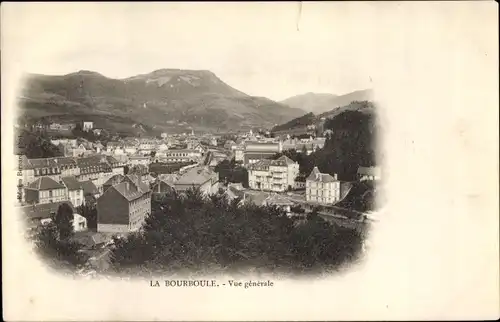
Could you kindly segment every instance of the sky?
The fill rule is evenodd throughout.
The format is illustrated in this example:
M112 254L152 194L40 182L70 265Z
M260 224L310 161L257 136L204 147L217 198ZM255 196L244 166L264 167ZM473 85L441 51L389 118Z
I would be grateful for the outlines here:
M113 78L123 78L164 68L197 69L210 70L231 86L248 94L279 100L308 92L343 94L357 90L371 88L370 71L375 61L370 52L383 29L371 27L380 19L376 14L385 8L368 3L339 3L288 2L284 3L145 3L98 4L94 3L71 3L10 4L3 16L7 26L12 21L14 26L4 38L20 49L16 59L25 72L48 74L65 74L81 70L91 70Z

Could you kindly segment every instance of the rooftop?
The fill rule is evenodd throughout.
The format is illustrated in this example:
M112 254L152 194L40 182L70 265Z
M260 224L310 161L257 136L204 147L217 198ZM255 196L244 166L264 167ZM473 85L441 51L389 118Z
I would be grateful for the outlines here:
M194 186L200 185L210 180L215 173L207 167L196 167L188 170L182 175L177 180L176 184L185 185L189 184L190 185L196 185Z
M91 180L87 180L89 181L84 181L80 183L82 187L84 194L84 195L91 194L89 195L94 195L99 193L99 191L95 185Z
M62 177L61 179L63 183L68 189L69 190L78 190L82 189L81 183L77 180L75 176L68 176L66 177Z
M50 203L25 206L20 208L21 212L26 218L31 219L45 219L50 218L52 213L56 213L60 205L64 204L68 204L74 212L74 205L69 201L62 201L60 202Z
M336 174L333 176L329 174L321 173L317 167L314 167L310 174L306 179L307 180L319 182L325 182L323 183L332 182L338 181L336 178Z
M284 167L295 164L295 162L286 156L284 155L279 158L275 160L265 159L262 160L256 163L249 165L248 168L250 170L267 170L271 166L277 166Z
M39 190L43 190L62 189L66 187L62 184L57 182L51 178L49 177L44 176L39 178L27 186L27 189Z

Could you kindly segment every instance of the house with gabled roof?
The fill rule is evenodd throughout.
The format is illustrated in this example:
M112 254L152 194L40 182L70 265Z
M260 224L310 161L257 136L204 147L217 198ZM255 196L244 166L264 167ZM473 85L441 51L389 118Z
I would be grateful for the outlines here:
M97 211L98 215L97 224L97 228L98 232L105 232L124 233L139 230L145 219L151 213L151 191L148 185L142 182L137 176L131 175L125 175L121 182L108 188L97 201Z
M25 187L25 199L27 203L34 204L41 204L52 203L61 201L65 201L69 200L66 187L62 184L49 177L40 177Z
M165 196L175 191L175 183L179 177L175 174L168 174L166 175L161 175L157 177L155 181L152 185L152 197L157 200L160 200Z
M295 187L295 179L299 173L299 164L284 155L275 160L265 159L253 164L247 166L249 181L249 185L250 189L257 190L281 192L291 189Z
M94 183L90 180L85 180L87 181L81 181L80 183L82 187L83 191L84 197L89 196L90 196L95 199L96 199L100 196L100 192L99 190Z
M186 191L191 188L198 189L203 193L208 194L215 193L218 188L218 174L212 170L208 167L203 167L199 166L191 168L185 172L176 180L175 185L175 190L181 193Z
M66 177L62 177L61 179L61 183L66 187L69 200L70 200L75 207L77 207L83 204L84 202L84 197L83 188L80 182L73 176L68 176Z
M69 201L59 201L57 202L49 203L25 206L20 208L20 212L24 220L26 220L28 224L28 228L35 228L52 221L52 217L56 214L58 209L60 205L66 204L70 207L73 213L73 220L72 225L75 232L87 230L87 222L86 218L77 213L73 204Z
M318 167L314 167L310 174L306 179L306 201L309 202L323 204L332 204L340 201L341 197L341 182L337 178L337 174L332 175L320 172Z
M104 192L112 186L113 186L122 182L124 177L124 175L120 174L116 174L112 176L103 184L103 192Z

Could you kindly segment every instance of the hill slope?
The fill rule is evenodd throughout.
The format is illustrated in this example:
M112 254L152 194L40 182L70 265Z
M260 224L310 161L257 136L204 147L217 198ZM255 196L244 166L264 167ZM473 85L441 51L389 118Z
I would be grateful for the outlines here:
M99 127L115 126L130 127L139 123L153 129L161 130L185 128L201 129L210 131L249 128L254 127L267 127L288 121L305 113L304 110L292 108L265 98L250 96L235 89L226 84L210 71L167 69L161 69L148 74L140 75L124 79L111 79L92 71L81 71L61 76L53 76L30 74L26 79L24 90L20 99L21 114L26 119L50 118L52 120L60 120L76 121L86 119L96 119Z
M338 107L318 115L315 115L311 112L303 116L299 117L277 126L273 127L272 132L279 135L289 133L295 134L304 133L309 133L308 126L312 125L319 131L326 129L324 126L325 122L347 111L352 112L358 112L362 114L375 115L375 104L370 101L353 101L344 106Z
M359 90L344 95L340 95L312 93L308 93L291 97L280 102L293 108L299 108L312 113L319 114L334 109L334 108L347 105L353 101L363 101L372 99L373 93L371 89Z

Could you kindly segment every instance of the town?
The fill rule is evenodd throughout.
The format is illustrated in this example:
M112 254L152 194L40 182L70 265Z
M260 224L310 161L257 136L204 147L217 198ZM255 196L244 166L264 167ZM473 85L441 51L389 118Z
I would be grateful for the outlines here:
M32 134L39 140L44 137L48 142L34 144L17 142L17 206L27 223L28 236L34 237L48 225L61 220L63 212L67 212L65 221L70 222L71 240L85 259L84 265L79 265L81 272L107 271L111 265L110 253L118 240L126 238L128 234L140 231L153 210L173 194L183 196L194 190L206 197L216 194L224 195L229 202L237 200L238 205L252 204L256 206L275 207L294 220L303 220L312 212L335 225L352 230L363 231L366 224L374 219L370 212L373 208L375 184L382 176L377 166L358 167L355 177L350 180L341 180L336 173L321 172L316 164L305 174L302 168L305 159L324 149L331 130L307 126L302 132L282 130L274 133L260 129L223 134L197 133L193 130L185 133L163 133L154 137L111 136L105 128L96 128L91 121L63 124L55 123L45 124L38 122L17 126L17 130ZM28 151L40 147L58 156L28 157L34 153L43 156L44 151ZM371 205L359 207L359 199L365 201L368 193ZM64 132L73 133L74 137L57 135ZM366 188L359 193L360 183Z

